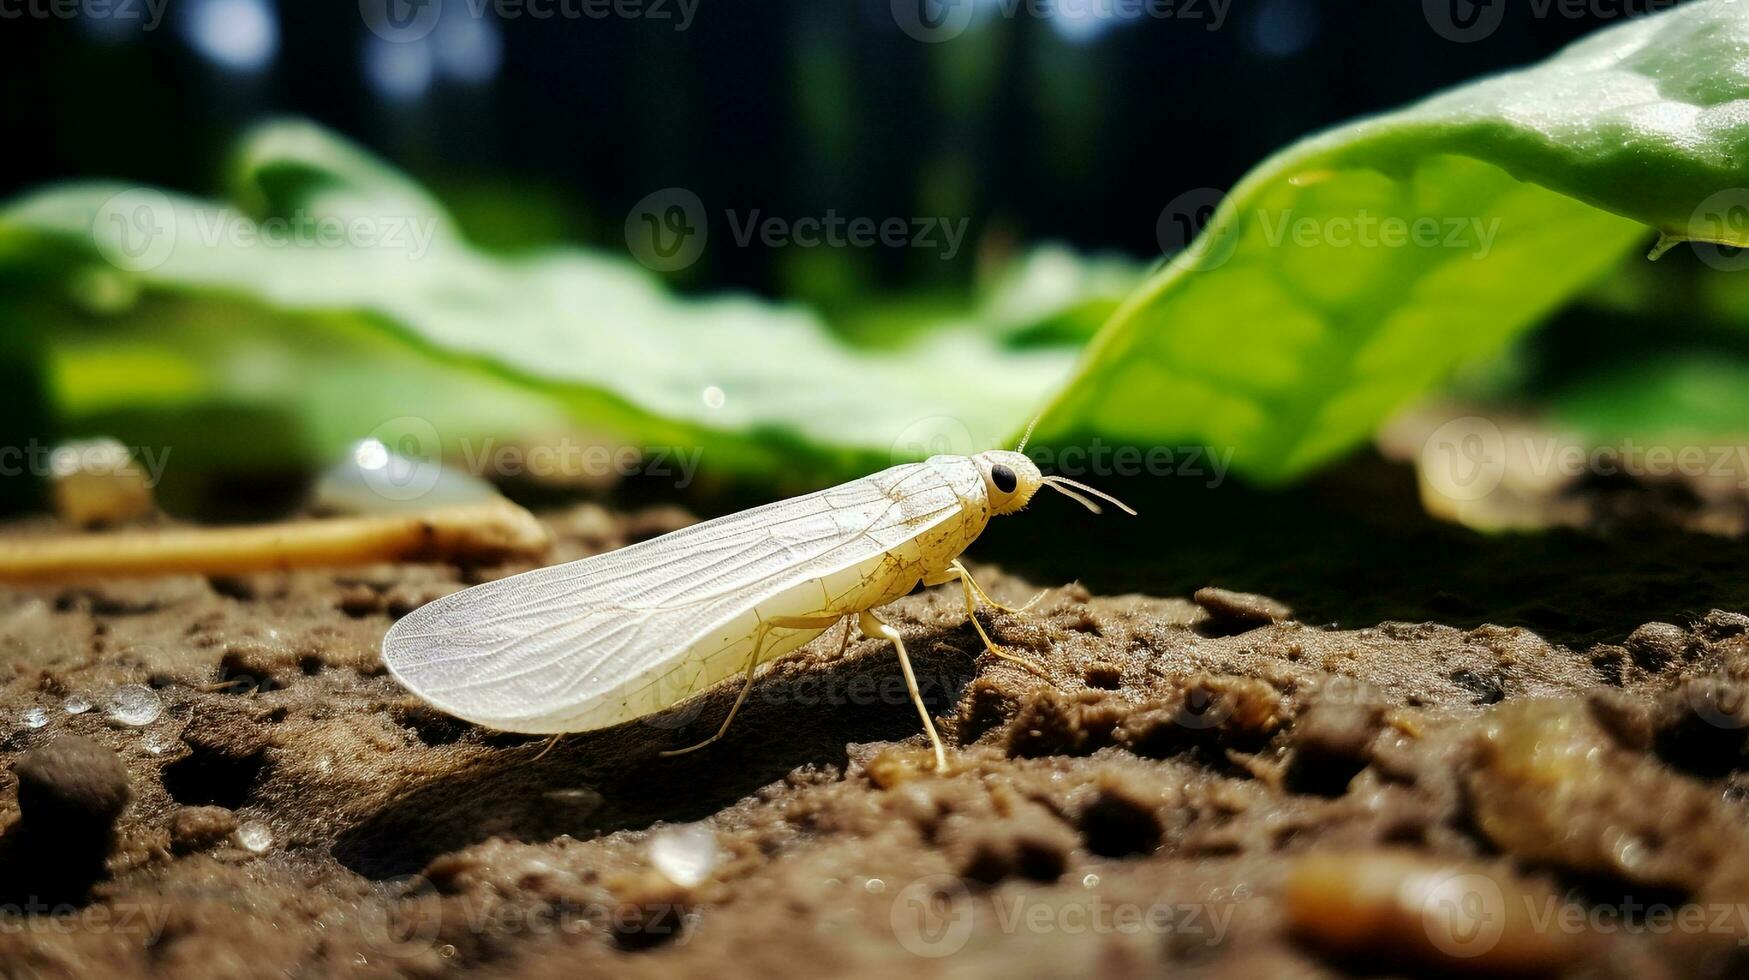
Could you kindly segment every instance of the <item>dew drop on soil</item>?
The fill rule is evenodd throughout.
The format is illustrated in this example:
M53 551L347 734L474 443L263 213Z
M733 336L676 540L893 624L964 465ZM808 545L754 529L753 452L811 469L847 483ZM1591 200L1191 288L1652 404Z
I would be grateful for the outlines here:
M544 793L542 797L556 804L571 808L579 815L587 815L599 809L605 802L603 795L594 789L582 787L552 790Z
M90 710L94 705L89 699L79 695L74 695L66 699L63 703L64 710L70 714L81 714Z
M261 854L267 851L273 845L273 835L267 825L259 821L249 821L240 826L236 832L236 837L241 846L253 853Z
M650 859L655 868L679 886L692 887L703 881L714 869L722 858L714 832L702 823L662 828L653 835L649 845Z
M50 719L47 711L40 706L29 708L21 714L21 722L29 729L39 729L44 727L48 724Z
M120 724L133 727L148 726L158 719L161 712L161 702L157 694L149 688L138 684L122 685L114 691L108 700L108 718Z

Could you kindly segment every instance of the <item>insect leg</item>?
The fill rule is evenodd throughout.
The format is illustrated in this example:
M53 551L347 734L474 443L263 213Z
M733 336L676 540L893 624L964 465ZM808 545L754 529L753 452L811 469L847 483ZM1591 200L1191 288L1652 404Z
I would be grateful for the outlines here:
M840 645L836 654L834 660L842 659L847 648L853 629L853 625L850 616L846 615L841 619L844 627Z
M977 601L980 597L987 603L995 606L977 585L963 565L956 559L948 567L945 581L957 578L962 588L968 619L986 646L988 652L999 658L1018 664L1048 681L1050 677L1043 667L1028 659L1008 652L993 641L977 618Z
M552 750L564 736L565 733L557 733L552 736L538 754L530 761L537 762Z
M756 633L754 644L746 665L741 689L734 703L716 733L701 742L681 749L665 750L658 753L661 757L670 757L689 753L703 748L721 739L725 734L750 693L755 672L760 662L760 654L766 637L772 628L805 629L828 628L837 621L838 617L790 617L778 616L760 623Z
M957 572L962 581L967 582L985 604L1001 611L1013 614L1023 614L1048 594L1048 590L1043 590L1017 609L994 601L984 589L975 580L957 557L948 566L949 574Z
M892 642L911 698L916 706L934 751L937 772L946 773L947 763L944 748L928 710L922 699L901 635L897 629L881 621L871 611L862 611L858 624L864 634L873 638L883 638Z

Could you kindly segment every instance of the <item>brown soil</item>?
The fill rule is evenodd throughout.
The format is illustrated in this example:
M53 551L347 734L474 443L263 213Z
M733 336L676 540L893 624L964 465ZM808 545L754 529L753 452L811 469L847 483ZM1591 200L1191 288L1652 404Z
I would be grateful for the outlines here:
M1564 555L1550 576L1587 559L1576 539L1479 540L1439 527L1367 538L1353 531L1321 581L1285 550L1247 563L1208 548L1199 584L1255 587L1277 576L1305 624L1262 597L1205 591L1193 599L1098 595L1033 568L1028 576L1051 588L1031 613L986 618L997 640L1045 665L1050 682L984 653L953 590L923 590L891 607L952 752L953 772L933 774L889 644L828 636L764 673L726 741L688 757L656 756L711 732L735 693L731 685L663 716L557 744L485 732L422 707L383 673L376 648L393 618L446 591L514 571L425 565L8 590L0 596L0 972L24 975L440 975L471 968L498 976L1163 975L1279 976L1488 971L1585 976L1727 976L1749 967L1749 844L1744 811L1749 617L1692 605L1741 595L1703 569L1741 554L1740 545L1674 533L1597 544L1616 560L1609 587L1572 578L1530 595L1511 586L1523 550ZM549 514L563 561L678 526L686 515L662 509L622 518L588 506ZM714 833L722 858L699 883L677 884L654 866L650 841L666 825L700 821ZM116 725L104 701L121 684L149 685L164 711L145 728ZM1458 603L1446 623L1329 626L1420 601ZM1449 599L1378 554L1382 542L1450 575ZM1023 602L1033 585L985 564L982 580L1001 601ZM1561 616L1542 631L1476 620L1535 621L1545 606ZM1660 605L1671 623L1621 620ZM990 548L1003 557L1028 550L1012 538ZM31 707L47 709L43 728L22 721ZM1187 557L1171 575L1199 575Z

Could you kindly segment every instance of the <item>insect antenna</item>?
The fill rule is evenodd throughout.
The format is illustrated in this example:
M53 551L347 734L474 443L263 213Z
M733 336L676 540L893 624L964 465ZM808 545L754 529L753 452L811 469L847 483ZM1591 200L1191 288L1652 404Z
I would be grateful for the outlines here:
M1014 452L1023 452L1033 433L1034 429L1042 416L1042 409L1041 412L1033 417L1016 447Z
M1070 488L1084 492L1114 505L1132 517L1138 513L1126 504L1116 498L1097 489L1062 476L1052 475L1042 477L1042 483L1080 502L1094 513L1102 513L1098 505Z
M1058 492L1078 502L1095 514L1099 514L1103 512L1101 507L1090 499L1072 490L1051 482L1047 479L1043 483Z

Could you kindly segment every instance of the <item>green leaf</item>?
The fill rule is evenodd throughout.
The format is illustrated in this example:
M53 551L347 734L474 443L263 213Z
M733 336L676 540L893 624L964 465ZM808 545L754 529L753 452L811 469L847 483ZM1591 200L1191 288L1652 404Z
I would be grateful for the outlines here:
M332 453L390 415L431 418L452 455L461 439L552 434L553 411L499 411L477 420L472 409L507 383L537 393L578 428L645 446L703 447L716 473L794 474L810 482L940 449L968 452L989 447L1066 375L1087 331L1138 279L1130 263L1087 263L1059 249L1037 249L995 284L978 305L930 306L930 320L901 332L911 339L874 349L845 343L813 311L743 296L679 299L652 273L623 258L570 249L506 258L471 247L437 203L410 181L353 147L305 123L280 123L261 128L240 148L228 201L207 201L115 184L85 183L37 191L0 212L0 267L27 278L29 269L75 293L93 283L124 300L99 327L75 322L52 332L65 406L77 416L110 384L101 347L154 340L197 364L204 380L188 398L234 404L254 393L294 404L304 443L288 449L296 461ZM272 375L290 386L223 376L245 351L299 340L299 356L280 359ZM325 391L314 359L337 346L348 353L329 362L348 379L341 392ZM365 358L360 323L393 337L403 350ZM449 367L407 375L412 353ZM507 428L505 416L521 414L531 424ZM1031 335L1049 327L1061 333L1042 341Z
M1332 130L1289 148L1257 168L1224 199L1199 237L1112 317L1045 416L1044 438L1090 433L1141 443L1191 438L1237 449L1235 465L1256 478L1272 481L1297 475L1362 441L1386 415L1431 388L1464 362L1494 352L1612 266L1656 229L1667 238L1749 244L1749 223L1734 220L1749 196L1738 190L1749 155L1749 127L1740 122L1749 79L1740 53L1749 47L1749 8L1726 0L1712 0L1625 23L1584 40L1538 67L1480 81L1406 109ZM1439 228L1437 238L1393 244L1381 238L1383 226ZM1379 232L1370 246L1347 242L1368 219Z

